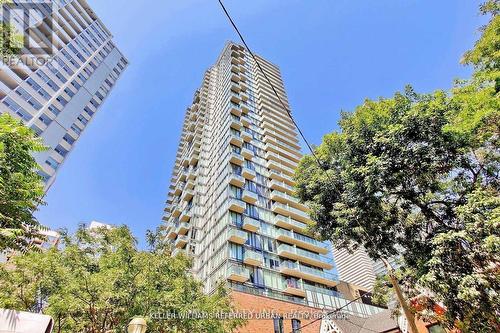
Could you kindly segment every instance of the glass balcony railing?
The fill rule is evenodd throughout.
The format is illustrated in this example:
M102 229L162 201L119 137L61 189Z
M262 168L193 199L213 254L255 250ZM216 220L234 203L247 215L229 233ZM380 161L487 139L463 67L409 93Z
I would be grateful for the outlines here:
M326 272L322 270L298 264L299 268L301 272L319 277L323 279L334 281L338 281L338 276L334 274Z
M258 266L262 265L263 261L263 255L260 253L250 250L245 250L244 255L244 263L256 266Z
M231 280L242 282L246 281L250 278L250 274L248 269L247 268L237 264L233 263L229 266L228 271L228 278Z
M248 235L246 231L238 229L232 228L228 230L228 236L229 240L235 243L239 244L243 244L247 241L248 237Z
M282 244L277 247L278 254L285 252L287 252L295 254L296 252L294 247L287 244Z
M257 220L248 216L245 216L243 220L243 228L250 231L257 231L260 227L260 221Z
M281 181L280 181L273 179L270 184L271 188L275 187L276 188L282 188L289 191L293 193L295 193L295 188L292 186L288 184Z
M279 226L290 226L294 229L297 229L303 231L307 230L309 226L305 223L295 220L290 217L285 216L277 214L274 218L274 224L275 224Z
M299 199L284 192L277 190L273 190L271 195L273 196L277 196L282 198L285 199L285 200L298 205L303 206L300 202Z
M284 213L289 212L294 214L296 218L301 218L305 220L310 220L309 216L308 215L305 211L297 209L288 205L283 204L281 203L276 202L272 204L272 209L273 211L277 211L279 210L281 214Z

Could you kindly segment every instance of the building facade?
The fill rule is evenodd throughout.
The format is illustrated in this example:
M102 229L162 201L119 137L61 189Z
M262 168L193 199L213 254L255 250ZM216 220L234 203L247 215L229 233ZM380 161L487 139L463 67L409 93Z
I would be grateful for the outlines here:
M367 290L371 291L377 276L386 275L388 271L384 263L380 260L374 261L369 257L364 248L358 248L352 253L345 249L341 249L333 248L334 258L339 276L341 280L361 287ZM399 256L395 256L388 259L389 264L396 270L399 266Z
M245 294L248 302L262 297L290 304L319 308L334 308L348 303L336 290L338 280L334 272L333 258L329 246L309 237L307 230L311 220L304 205L295 197L293 175L301 156L297 130L248 52L240 45L228 42L215 65L205 72L201 87L195 92L192 104L186 112L163 219L166 223L167 237L172 241L173 255L183 252L193 257L193 272L204 284L207 293L215 289L224 280L236 292ZM262 58L257 57L287 108L288 103L279 68ZM368 315L379 311L374 307L355 304L347 308L361 315ZM246 307L240 301L239 306Z
M49 150L36 154L36 159L41 167L40 174L45 179L46 189L53 183L58 170L118 80L128 63L113 41L113 36L96 15L85 0L54 0L52 1L18 1L5 4L2 13L2 22L11 24L24 38L25 44L18 57L24 61L13 64L0 61L0 113L8 113L21 120L41 137ZM28 61L28 60L45 58L46 62Z
M359 248L351 253L345 249L339 249L333 248L333 252L339 276L341 280L346 281L350 283L364 288L368 290L372 290L376 277L374 269L374 263L363 248Z

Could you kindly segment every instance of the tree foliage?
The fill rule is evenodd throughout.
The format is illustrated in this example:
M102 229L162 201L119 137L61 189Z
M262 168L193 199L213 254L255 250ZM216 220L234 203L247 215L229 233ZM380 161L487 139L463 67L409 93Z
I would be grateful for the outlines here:
M33 153L41 151L45 148L40 139L36 137L33 132L8 114L2 114L0 118L0 251L7 250L26 250L29 246L29 240L37 236L40 226L33 214L39 205L43 203L44 187L41 177L37 173L38 165L33 157Z
M421 314L437 319L449 327L455 325L469 332L489 332L493 328L499 329L500 303L500 265L499 174L500 162L499 139L500 109L498 84L499 76L500 33L497 1L488 1L481 8L492 16L475 48L466 54L463 62L474 65L475 73L471 79L458 82L450 92L440 91L429 94L418 94L409 86L404 93L396 93L393 98L366 101L352 113L344 113L340 122L340 131L326 135L315 152L322 162L321 168L312 156L304 156L296 173L297 190L301 199L309 205L317 233L334 242L336 246L353 249L362 245L373 259L389 258L403 251L402 281L409 296L416 296L425 291L431 294L432 303L440 302L446 307L446 313L437 313L431 308Z
M0 307L34 311L41 310L55 319L55 332L78 332L101 333L110 331L121 332L131 318L138 315L147 317L151 314L186 313L191 310L209 313L227 312L232 309L231 300L223 287L210 296L202 293L202 284L194 278L190 272L191 263L185 256L171 257L168 253L154 249L150 251L141 251L137 249L136 241L126 227L120 227L111 230L101 229L91 232L81 227L73 237L64 233L62 250L55 249L42 253L32 253L14 258L14 268L8 269L4 267L0 271ZM148 321L148 332L171 332L174 327L180 332L230 332L242 322L238 321L221 321L210 318L204 319L153 319Z

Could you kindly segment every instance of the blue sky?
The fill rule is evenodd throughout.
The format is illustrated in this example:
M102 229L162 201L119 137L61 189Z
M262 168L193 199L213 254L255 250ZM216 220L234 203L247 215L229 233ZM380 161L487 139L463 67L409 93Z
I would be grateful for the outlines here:
M42 207L37 215L41 223L53 228L75 229L79 223L95 220L113 224L127 224L141 240L146 230L155 228L160 223L184 112L201 81L204 71L213 64L227 40L238 40L215 0L185 0L149 1L87 0L114 35L116 43L131 63L129 67L66 161L46 198L47 206ZM382 0L372 1L350 0L281 1L271 0L225 0L226 5L254 51L280 66L296 120L312 143L319 144L323 135L336 129L340 110L352 110L366 98L388 97L410 83L420 92L429 92L441 88L449 88L455 78L468 77L471 71L458 63L462 55L479 36L477 29L485 20L478 15L478 2L467 0Z

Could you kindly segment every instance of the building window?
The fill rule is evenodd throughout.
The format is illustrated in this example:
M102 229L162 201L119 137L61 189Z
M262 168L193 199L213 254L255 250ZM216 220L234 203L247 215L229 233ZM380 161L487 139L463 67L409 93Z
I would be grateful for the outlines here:
M64 97L60 96L59 95L56 99L62 106L63 104L63 108L66 104L67 105L68 102L67 101Z
M59 167L59 163L54 159L51 157L50 157L46 160L46 164L47 164L52 168L55 170Z
M58 116L60 114L60 110L56 107L54 105L50 105L48 108L48 110L56 116Z
M231 223L236 226L241 227L243 223L243 218L242 214L237 213L232 211L230 211L230 215Z
M52 118L51 120L47 115L43 114L42 113L39 117L39 120L43 123L48 126L52 122Z
M60 155L63 157L65 157L67 155L68 151L64 148L62 146L58 145L54 150Z
M300 333L301 331L301 324L300 320L296 319L292 319L291 321L292 325L292 333Z
M230 254L230 258L235 260L242 261L243 261L244 249L241 245L231 243L229 244Z
M82 130L82 129L75 124L72 124L71 129L77 133L79 135L81 134Z
M63 138L64 141L71 145L75 142L75 138L74 140L69 134L65 134Z
M274 333L284 333L283 324L283 318L281 317L277 318L274 318L273 321L274 329Z

